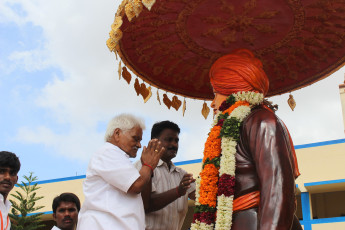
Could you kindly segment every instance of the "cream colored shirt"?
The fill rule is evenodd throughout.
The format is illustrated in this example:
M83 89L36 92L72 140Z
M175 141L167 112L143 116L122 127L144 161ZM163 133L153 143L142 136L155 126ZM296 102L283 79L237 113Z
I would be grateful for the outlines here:
M4 230L8 230L11 228L11 223L9 219L8 218L8 214L11 208L11 203L7 198L5 202L4 203L4 198L2 194L0 194L0 209L2 216L2 221L1 219L3 226ZM7 219L8 221L8 227L7 225ZM5 229L6 225L7 227L6 229Z
M188 196L191 192L195 191L195 183L193 183L190 188L185 195L172 202L162 209L154 212L148 213L145 215L146 230L181 230L186 214L188 210ZM154 171L154 175L152 179L152 193L161 193L177 187L183 177L187 173L184 169L179 168L172 164L170 170L169 169L166 163L160 160L157 166ZM140 160L135 163L136 168L140 170L142 166Z
M118 147L110 143L105 143L103 147L93 156L89 164L83 186L85 200L79 213L78 220L77 230L113 230L117 229L126 230L143 230L145 225L145 214L141 194L128 194L127 192L133 183L138 179L140 175L138 171L131 162L128 155Z

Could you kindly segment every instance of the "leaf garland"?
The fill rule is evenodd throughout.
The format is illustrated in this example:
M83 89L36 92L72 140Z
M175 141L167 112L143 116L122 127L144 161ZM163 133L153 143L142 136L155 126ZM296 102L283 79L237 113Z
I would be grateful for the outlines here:
M205 166L205 165L209 164L213 164L214 165L218 168L220 167L220 157L216 157L211 160L208 158L206 159L202 167L203 170Z
M222 128L220 132L220 136L223 137L232 137L235 141L239 141L240 139L240 133L241 121L234 117L230 117L230 118L224 120Z

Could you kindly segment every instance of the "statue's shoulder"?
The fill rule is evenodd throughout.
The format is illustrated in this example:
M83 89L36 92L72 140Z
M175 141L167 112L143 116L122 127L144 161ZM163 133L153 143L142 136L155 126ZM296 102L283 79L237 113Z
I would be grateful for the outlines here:
M276 115L273 110L264 105L260 105L253 107L251 113L248 115L244 121L244 122L255 121L278 121L279 119Z

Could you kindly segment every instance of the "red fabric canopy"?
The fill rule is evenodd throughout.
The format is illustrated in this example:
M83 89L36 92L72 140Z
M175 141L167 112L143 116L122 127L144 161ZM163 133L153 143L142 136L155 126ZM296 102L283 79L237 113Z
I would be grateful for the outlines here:
M313 83L327 76L342 66L345 60L345 0L267 0L263 1L253 0L157 0L149 11L144 7L140 14L129 22L123 11L118 11L118 15L123 16L123 23L120 28L123 34L116 49L126 66L145 81L161 89L191 98L212 99L213 95L208 73L214 61L235 49L244 48L251 50L262 62L270 83L267 97L295 90Z

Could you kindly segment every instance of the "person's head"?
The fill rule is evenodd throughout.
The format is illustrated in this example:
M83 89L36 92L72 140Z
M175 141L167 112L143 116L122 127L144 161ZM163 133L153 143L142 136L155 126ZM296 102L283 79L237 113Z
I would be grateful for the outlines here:
M157 139L161 142L162 146L166 149L161 158L164 162L168 163L176 156L178 149L179 137L180 129L177 124L174 123L170 121L162 121L154 124L151 130L151 139Z
M56 226L62 230L72 230L75 228L78 218L78 213L80 210L80 201L78 197L74 194L72 193L62 193L62 194L54 198L52 205L53 213L53 217L56 223Z
M0 154L0 192L3 196L5 201L9 193L17 182L18 181L18 177L17 175L20 169L21 165L19 159L14 153L5 151L1 151Z
M219 58L212 66L209 73L210 80L215 96L214 100L211 105L211 108L218 109L220 105L226 98L228 96L234 93L252 91L261 93L265 96L267 94L269 87L269 82L268 78L263 69L262 62L254 56L252 52L246 49L238 49L229 54Z
M105 141L109 142L117 146L125 152L132 158L136 157L138 149L141 148L141 143L143 131L145 128L144 122L141 119L129 114L122 114L115 117L109 122L105 135Z

